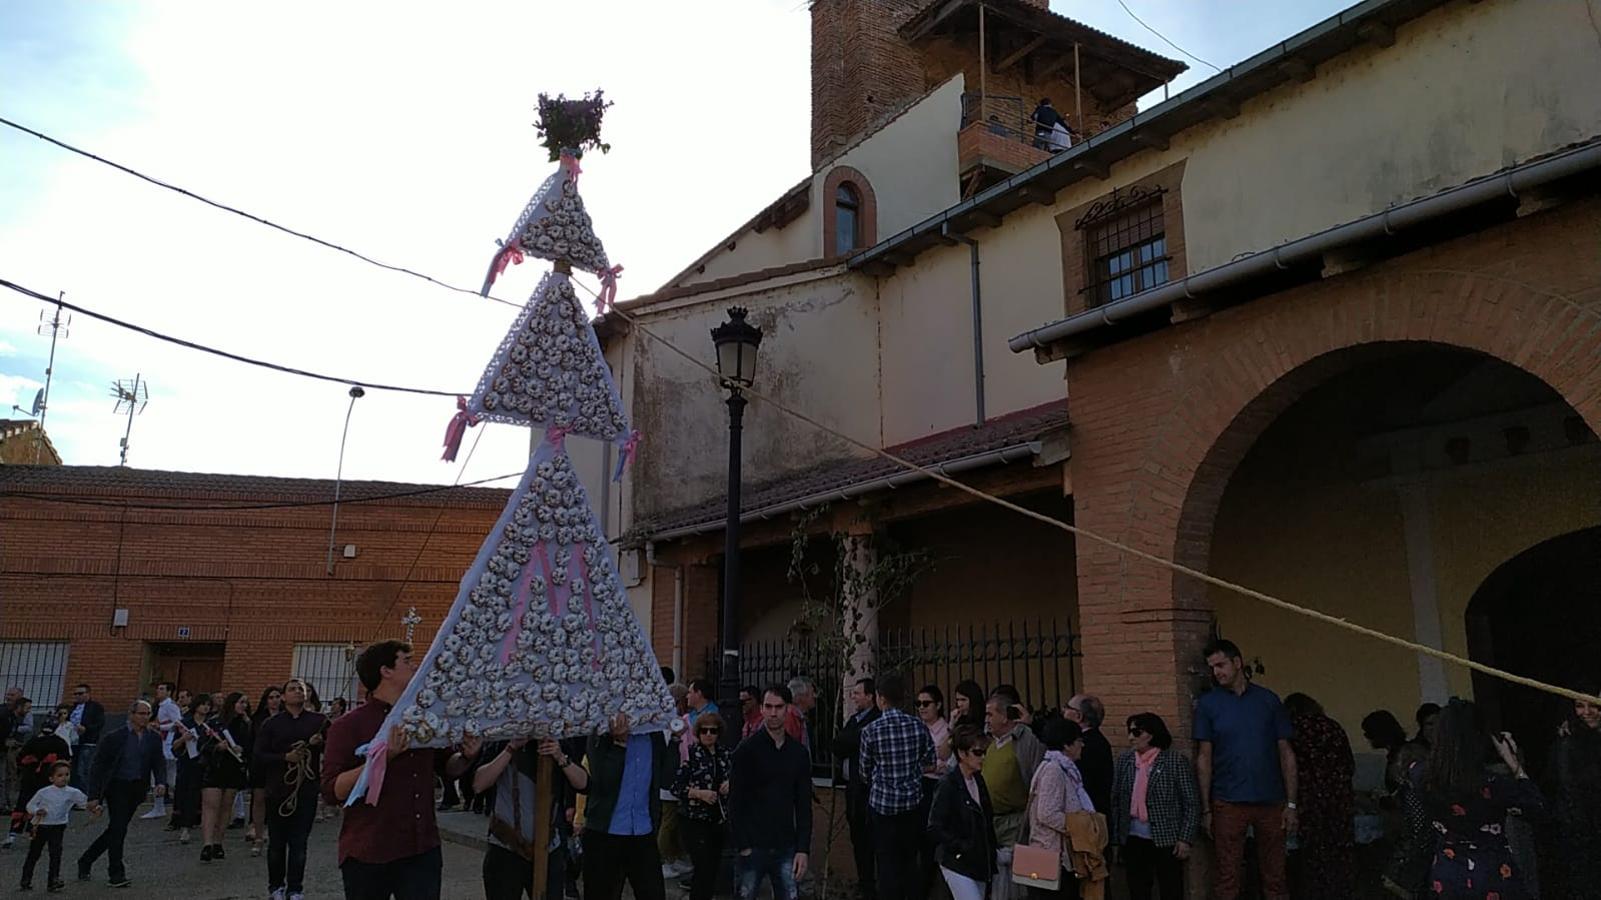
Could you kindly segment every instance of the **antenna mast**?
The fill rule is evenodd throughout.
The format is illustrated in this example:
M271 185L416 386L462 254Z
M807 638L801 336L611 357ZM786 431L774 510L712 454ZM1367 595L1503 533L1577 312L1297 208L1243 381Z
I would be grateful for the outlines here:
M128 421L124 436L120 442L121 450L120 465L126 466L132 425L134 417L143 411L148 402L148 384L142 381L142 375L137 373L133 380L119 380L113 383L112 394L117 400L113 414L127 413Z
M35 437L34 450L34 465L40 464L45 436L45 423L53 374L54 359L58 338L69 336L71 319L70 313L63 322L61 302L64 298L64 291L58 294L58 304L50 321L46 322L43 309L39 313L40 323L35 332L42 336L48 328L51 339L49 358L45 372L45 384L35 399L33 413L38 419L38 432Z

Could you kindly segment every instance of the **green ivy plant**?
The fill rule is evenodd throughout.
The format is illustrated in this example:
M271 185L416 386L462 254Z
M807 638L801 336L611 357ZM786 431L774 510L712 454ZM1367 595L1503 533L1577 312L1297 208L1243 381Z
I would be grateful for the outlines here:
M580 158L586 149L597 149L603 153L609 152L610 145L599 140L603 115L612 103L603 99L603 92L598 89L592 93L585 93L582 98L568 99L562 93L552 97L545 93L539 93L535 128L541 139L541 145L548 149L550 161L557 161L564 151Z

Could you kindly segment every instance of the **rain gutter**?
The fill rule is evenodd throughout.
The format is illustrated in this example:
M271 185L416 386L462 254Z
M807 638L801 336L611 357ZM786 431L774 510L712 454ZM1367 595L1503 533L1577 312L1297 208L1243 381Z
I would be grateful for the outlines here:
M1207 269L1187 277L1017 335L1007 342L1013 353L1048 348L1055 343L1093 331L1185 299L1193 299L1263 276L1316 261L1328 252L1381 239L1501 198L1518 198L1521 193L1601 167L1601 141L1572 149L1375 213L1323 231Z

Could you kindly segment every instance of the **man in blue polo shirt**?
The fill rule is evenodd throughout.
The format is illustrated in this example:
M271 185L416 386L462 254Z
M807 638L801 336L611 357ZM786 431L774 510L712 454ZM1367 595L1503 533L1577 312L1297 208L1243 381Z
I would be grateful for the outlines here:
M1241 892L1241 868L1247 830L1254 830L1264 897L1268 900L1288 900L1286 838L1297 829L1297 764L1289 740L1293 732L1289 716L1274 692L1249 682L1240 649L1231 641L1219 639L1208 644L1203 652L1217 686L1197 702L1194 727L1203 824L1213 837L1215 854L1213 898L1235 900Z

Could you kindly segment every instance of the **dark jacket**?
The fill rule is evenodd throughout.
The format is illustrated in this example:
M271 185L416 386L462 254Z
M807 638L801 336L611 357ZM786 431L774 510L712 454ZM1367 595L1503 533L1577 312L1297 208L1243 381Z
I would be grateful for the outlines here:
M86 793L90 800L99 800L113 779L124 752L141 754L139 782L148 781L153 775L157 785L166 786L166 769L161 736L152 725L135 739L130 728L124 725L106 734L98 744L93 770L88 776Z
M832 746L836 760L847 766L848 782L851 788L865 793L868 784L861 778L857 762L860 758L861 738L862 731L882 714L876 706L871 708L860 720L854 714L835 735Z
M94 700L85 700L80 723L84 730L79 736L78 744L98 744L105 725L106 718L103 706Z
M1085 790L1095 807L1096 812L1108 814L1111 802L1114 768L1114 756L1109 741L1098 727L1083 730L1083 752L1077 764L1083 779Z
M608 830L617 807L626 759L626 747L617 745L608 734L589 738L586 755L589 776L588 795L585 807L585 828L604 832ZM678 754L676 747L659 732L648 735L652 740L653 760L648 797L649 813L653 829L661 827L660 790L670 787L677 770Z
M975 776L980 800L975 804L966 787L960 767L953 769L940 779L933 796L927 827L928 838L936 846L936 860L944 868L981 882L989 882L997 871L996 856L998 844L994 827L994 815L987 787L980 773Z
M1196 775L1190 760L1175 750L1161 750L1153 764L1146 793L1146 805L1150 820L1153 844L1160 848L1170 848L1180 841L1193 845L1196 841L1202 812ZM1117 760L1109 810L1098 810L1108 817L1111 844L1122 846L1128 839L1134 783L1137 775L1134 752L1128 749Z
M810 756L800 742L790 737L779 748L764 728L742 742L732 756L729 801L729 814L736 849L791 850L810 853L812 830Z

